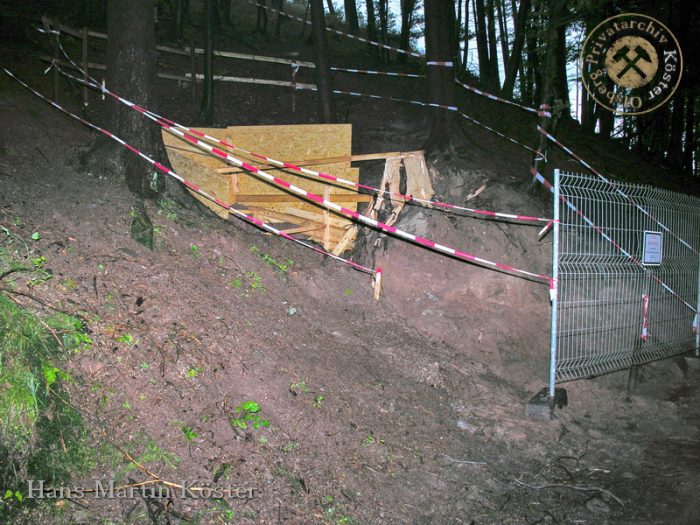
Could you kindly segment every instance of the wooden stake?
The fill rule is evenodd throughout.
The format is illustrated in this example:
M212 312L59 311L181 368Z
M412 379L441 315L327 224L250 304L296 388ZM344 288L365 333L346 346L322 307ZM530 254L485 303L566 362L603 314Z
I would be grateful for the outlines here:
M323 245L325 250L330 250L330 211L326 208L323 213L323 220L324 224ZM324 199L329 202L330 199L330 187L326 186L324 190Z
M379 301L380 299L382 283L382 269L377 267L374 280L374 300Z

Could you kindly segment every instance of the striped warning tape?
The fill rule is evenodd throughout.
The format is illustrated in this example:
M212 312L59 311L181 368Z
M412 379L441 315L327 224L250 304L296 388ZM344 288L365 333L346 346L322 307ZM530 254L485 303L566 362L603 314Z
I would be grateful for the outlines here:
M602 236L605 240L626 257L633 263L641 268L650 278L656 282L693 312L697 312L696 308L683 299L683 297L676 292L668 285L641 262L607 234L602 228L598 226L588 217L582 212L578 208L572 201L564 196L560 196L560 200L589 226ZM531 171L537 181L543 184L549 190L554 192L554 187L533 167Z
M608 185L612 189L633 205L645 215L653 221L666 232L696 255L700 254L694 247L677 235L665 225L652 215L631 197L622 191L619 186L604 176L592 166L540 126L538 124L537 129L542 134L549 140L555 144Z
M539 110L516 102L502 98L469 85L455 78L455 83L456 83L465 89L479 95L490 99L496 101L514 106L542 117L551 117L550 107L545 104L541 105Z
M398 72L393 72L370 70L355 69L349 68L335 67L331 67L331 71L350 73L359 74L374 75L391 76L395 77L418 78L425 78L425 75L421 74L402 73Z
M289 234L272 226L225 203L219 199L209 194L198 186L190 182L160 163L135 148L114 134L82 118L67 110L55 102L50 100L35 90L18 78L3 66L2 71L33 94L63 113L92 129L112 139L133 153L144 159L159 170L175 179L188 188L232 213L238 217L264 230L289 240L346 264L357 270L370 274L381 273L381 269L371 269L295 238Z
M207 152L247 171L279 188L302 197L330 210L387 233L441 253L478 265L510 273L516 276L550 283L551 277L482 258L461 250L450 247L386 224L339 205L322 197L272 175L217 148L206 143L192 135L181 130L178 126L170 124L147 110L103 88L105 93L130 107L158 124L171 133ZM188 188L199 188L188 183Z
M414 52L394 47L367 39L360 36L350 34L344 31L338 30L331 27L326 27L326 31L371 45L377 47L421 59L425 59L424 55ZM296 20L305 24L311 25L311 22L300 17L283 12L271 7L257 3L253 0L248 0L248 3L259 8L271 11L285 17Z
M153 112L145 110L148 114L182 130L219 145L224 148L237 151L245 155L257 158L273 165L327 181L331 181L370 191L376 194L403 199L407 203L417 203L427 206L468 212L480 216L510 220L521 221L551 222L552 219L518 214L512 214L478 209L437 201L433 201L409 195L387 191L379 188L359 183L325 173L302 167L241 148L199 131L179 124ZM118 96L104 87L61 71L66 77L110 95L117 100L131 107L132 103Z

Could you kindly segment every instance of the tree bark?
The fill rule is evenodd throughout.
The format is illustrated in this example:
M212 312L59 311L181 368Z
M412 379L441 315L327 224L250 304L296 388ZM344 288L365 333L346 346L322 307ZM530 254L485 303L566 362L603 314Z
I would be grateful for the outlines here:
M267 14L267 9L261 6L257 7L256 27L256 31L263 34L266 34L267 28L268 19ZM262 6L266 6L266 0L257 0L256 4L257 3Z
M335 117L334 106L332 98L332 87L326 37L326 29L323 5L322 0L310 0L311 7L312 27L312 35L314 43L317 83L318 105L318 113L319 121L323 123L328 123L333 122Z
M486 30L486 17L485 13L484 0L473 0L475 11L475 15L477 52L479 65L479 74L482 84L489 89L492 87L491 68L489 58L489 49Z
M110 2L108 12L108 22L107 65L106 82L109 89L144 107L152 106L154 101L154 89L156 78L155 32L152 0L124 0L120 2ZM148 155L161 161L166 157L159 128L139 113L121 104L110 105L109 120L113 131L123 139ZM124 166L124 173L128 188L140 197L155 198L165 189L165 175L159 172L154 172L149 165L140 160L134 161L135 157L128 151L120 149L118 154Z
M327 0L327 4L328 10L330 15L334 16L335 14L335 8L332 0Z
M278 12L276 17L275 36L276 40L280 40L281 36L281 30L282 24L285 18L284 14L284 4L285 0L279 0L278 5Z
M464 27L463 48L463 52L462 65L465 71L467 68L468 61L469 39L469 0L464 0Z
M359 28L359 24L358 17L356 0L344 0L345 19L348 26L348 31L353 35L357 35Z
M213 72L213 32L215 23L213 0L204 0L203 11L203 24L205 31L204 62L204 76L203 95L201 107L201 116L207 126L211 126L213 122L214 85Z
M498 59L498 45L496 36L496 32L494 0L487 0L487 20L489 55L489 61L491 84L490 89L495 92L500 91L500 79Z
M453 28L455 23L454 4L452 0L425 0L425 22L426 56L427 61L449 62L454 60L456 52L456 43L453 31L445 31L444 28ZM455 106L454 68L441 66L427 66L427 77L430 96L430 102L448 106ZM454 112L440 108L430 108L430 133L426 146L427 150L441 149L449 143L450 135L454 127Z
M499 27L499 33L504 67L504 71L508 70L509 52L509 37L506 24L505 8L505 0L495 0L497 14Z
M410 52L410 36L413 23L413 15L415 8L416 0L401 0L401 27L399 48ZM405 54L400 54L398 58L400 63L405 63L407 58Z
M688 96L687 107L687 115L685 123L685 146L683 156L683 170L693 176L693 160L697 158L696 151L697 147L695 135L695 97L691 92Z
M380 31L380 43L384 44L388 44L388 0L379 0L379 9ZM380 55L383 59L385 63L388 63L388 50L381 48L380 51Z
M376 16L375 11L374 0L366 0L367 16L367 29L368 39L372 41L377 41L377 35ZM370 45L370 49L373 54L377 51L376 47Z
M517 75L522 63L522 55L525 38L528 14L530 10L530 0L521 0L515 23L513 48L506 69L506 74L502 90L502 95L506 98L512 99Z

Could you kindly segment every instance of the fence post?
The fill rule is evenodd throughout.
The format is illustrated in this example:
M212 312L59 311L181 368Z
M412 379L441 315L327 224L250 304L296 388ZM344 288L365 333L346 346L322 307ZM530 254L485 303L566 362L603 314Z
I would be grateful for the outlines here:
M695 352L697 357L700 357L700 256L698 262L698 293L696 315L694 320L695 322L696 335Z
M552 281L550 285L551 317L550 340L550 363L549 394L550 400L554 400L555 390L556 364L557 346L557 324L558 260L560 225L560 207L559 203L560 199L560 171L555 168L554 173L553 212L553 229L552 258Z

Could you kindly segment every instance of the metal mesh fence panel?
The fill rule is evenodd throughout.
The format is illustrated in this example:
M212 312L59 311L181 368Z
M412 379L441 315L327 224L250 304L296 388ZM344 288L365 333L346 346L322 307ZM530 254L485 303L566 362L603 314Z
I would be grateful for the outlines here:
M700 277L700 198L646 186L615 182L614 186L593 176L560 172L559 244L556 258L558 273L556 329L555 379L559 382L594 376L686 352L695 349L697 342L698 289Z

